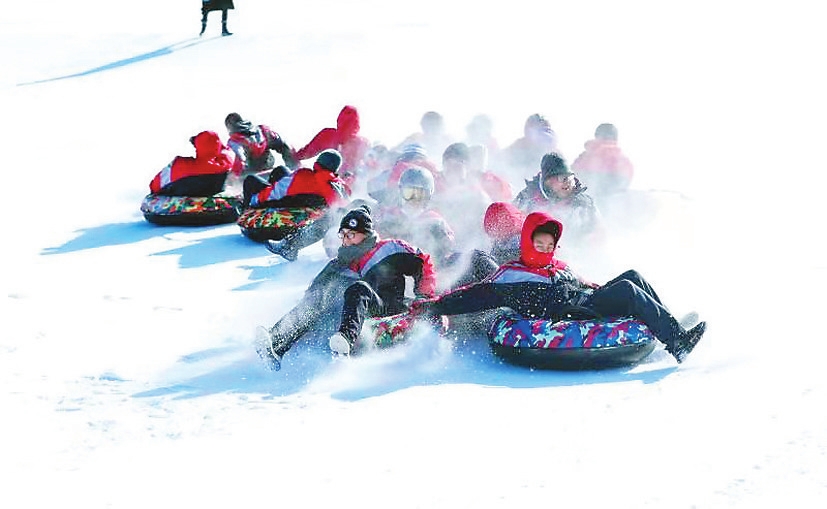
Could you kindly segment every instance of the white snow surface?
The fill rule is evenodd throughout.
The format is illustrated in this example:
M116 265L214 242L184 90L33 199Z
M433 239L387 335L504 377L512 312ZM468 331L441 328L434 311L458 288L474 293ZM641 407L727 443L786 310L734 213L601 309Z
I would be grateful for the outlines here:
M220 37L219 13L211 13L207 34L198 39L200 8L195 0L139 2L29 0L4 6L0 26L0 132L6 141L0 351L0 506L9 508L284 507L413 507L821 508L827 498L827 384L823 369L825 284L823 208L825 116L823 49L827 43L816 3L807 1L579 2L331 1L280 2L237 0L229 18L232 37ZM236 225L191 228L152 226L138 210L153 175L176 155L190 154L189 136L208 128L226 136L222 120L230 110L271 126L297 147L334 120L344 103L359 107L365 136L392 145L416 130L423 111L438 110L458 138L473 114L491 114L501 146L521 136L523 119L537 111L550 118L566 157L574 159L598 123L610 121L620 128L621 145L636 165L635 189L667 191L662 214L614 236L605 252L567 261L596 282L633 267L650 279L676 315L696 309L709 324L707 336L681 366L660 348L636 368L592 372L535 371L498 362L481 336L459 346L432 336L346 362L331 362L320 349L296 348L278 374L263 370L251 346L256 325L270 325L291 307L326 260L321 244L310 247L290 264L243 237Z

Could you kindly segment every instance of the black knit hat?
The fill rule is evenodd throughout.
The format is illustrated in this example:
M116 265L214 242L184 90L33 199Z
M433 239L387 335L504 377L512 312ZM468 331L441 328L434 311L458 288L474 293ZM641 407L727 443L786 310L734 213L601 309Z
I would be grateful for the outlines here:
M323 168L336 173L340 167L342 162L342 158L340 153L332 148L324 151L319 154L316 160L316 163Z
M373 233L373 222L370 215L371 211L369 206L363 205L358 208L349 211L341 220L339 230L347 229L367 234Z
M564 159L556 153L546 153L541 160L541 165L542 179L545 180L550 177L564 175L573 175L573 172L570 171Z

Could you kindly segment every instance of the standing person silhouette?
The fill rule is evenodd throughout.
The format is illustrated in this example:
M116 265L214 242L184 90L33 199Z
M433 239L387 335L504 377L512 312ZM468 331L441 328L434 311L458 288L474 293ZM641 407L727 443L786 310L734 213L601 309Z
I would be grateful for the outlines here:
M202 5L201 10L202 14L201 23L201 30L198 36L202 36L205 32L207 23L208 13L212 11L222 11L222 36L228 36L233 34L227 30L228 9L234 9L233 0L202 0Z

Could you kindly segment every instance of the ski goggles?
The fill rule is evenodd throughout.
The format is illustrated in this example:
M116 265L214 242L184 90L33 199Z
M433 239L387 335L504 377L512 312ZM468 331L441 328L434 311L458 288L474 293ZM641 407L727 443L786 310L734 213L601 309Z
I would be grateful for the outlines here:
M426 200L430 197L428 192L429 191L423 188L413 187L402 187L401 192L402 198L406 201L422 201Z

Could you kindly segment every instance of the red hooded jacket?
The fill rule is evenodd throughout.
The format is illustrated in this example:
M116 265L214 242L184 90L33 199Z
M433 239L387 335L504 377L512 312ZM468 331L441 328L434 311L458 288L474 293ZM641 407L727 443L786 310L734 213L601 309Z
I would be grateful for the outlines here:
M196 157L178 156L154 177L149 186L152 193L158 193L164 187L171 183L186 177L201 175L227 173L231 170L235 159L235 153L222 143L217 133L210 131L202 131L191 139L196 151Z
M557 241L562 235L564 225L545 212L534 212L527 215L521 231L520 248L521 255L519 262L510 262L502 265L500 271L516 270L534 274L549 278L554 277L558 270L567 269L567 264L554 258L554 252L546 253L541 253L534 248L532 236L537 228L548 223L554 224L558 230ZM497 280L497 274L493 278Z
M343 107L338 116L336 128L325 128L318 132L314 138L304 147L295 152L295 158L300 161L314 157L324 150L335 149L342 155L342 164L339 172L343 175L355 173L370 149L370 143L366 138L359 136L360 124L359 113L355 107L347 105Z
M571 168L591 187L597 187L593 181L598 180L609 180L610 191L625 190L629 185L633 177L634 171L632 163L622 152L615 140L605 139L593 139L585 143L585 149L572 164Z

